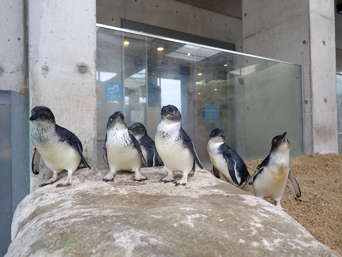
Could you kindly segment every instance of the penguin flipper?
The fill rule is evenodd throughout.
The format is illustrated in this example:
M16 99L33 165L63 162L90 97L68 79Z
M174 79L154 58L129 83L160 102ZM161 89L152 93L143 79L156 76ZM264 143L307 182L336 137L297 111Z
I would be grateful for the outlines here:
M134 146L137 150L141 157L142 162L147 164L147 163L143 155L140 144L137 140L133 135L129 134L130 137L132 141Z
M213 174L216 176L214 177L220 178L220 173L218 169L213 165Z
M81 162L87 167L90 169L91 169L90 165L88 164L83 155L81 149L81 147L78 142L72 141L73 140L69 141L69 144L76 149L78 153L79 153L81 158Z
M91 168L85 159L82 153L83 151L83 147L81 142L77 136L73 133L67 129L60 126L56 124L56 131L58 135L62 138L63 138L62 141L66 141L70 146L74 147L75 150L79 153L81 158L81 162L87 167L90 169L92 169Z
M300 197L301 195L301 190L299 184L296 179L292 172L291 171L290 169L288 176L288 179L296 196L296 197Z
M226 160L227 164L228 171L231 178L235 184L235 185L239 186L239 182L237 181L236 166L236 162L233 158L228 156L224 156L225 160Z
M33 154L32 160L32 164L31 169L32 167L32 172L37 175L38 173L39 175L39 169L40 157L41 157L38 151L36 149Z
M194 144L191 139L183 129L181 126L180 131L181 129L180 134L181 138L182 138L185 145L190 151L195 161L201 169L203 169L203 165L200 161L198 156L196 152Z
M108 166L109 164L107 155L107 151L105 148L103 154L103 159Z
M153 151L151 151L151 149L146 146L145 146L141 144L140 146L142 151L142 153L144 149L146 153L146 159L148 160L145 160L145 158L141 158L141 160L142 164L146 167L153 167Z
M107 165L109 165L107 152L106 147L107 135L106 133L105 141L103 149L104 150L103 155L103 159Z

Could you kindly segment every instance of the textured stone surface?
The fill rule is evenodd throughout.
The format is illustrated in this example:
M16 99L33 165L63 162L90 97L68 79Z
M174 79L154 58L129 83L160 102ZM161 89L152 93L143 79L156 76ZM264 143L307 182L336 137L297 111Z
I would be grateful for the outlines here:
M108 170L102 167L90 170L83 169L75 172L72 186L64 188L57 188L53 185L38 189L25 198L19 205L15 213L12 225L12 242L6 256L160 256L306 256L338 256L338 254L316 240L298 223L287 214L270 204L224 182L216 179L207 171L197 171L195 175L190 176L188 185L176 187L172 184L165 184L158 181L166 175L166 171L157 169L142 169L142 174L147 175L148 180L141 183L132 181L134 173L119 172L114 182L105 183L101 181ZM181 179L181 173L176 173L176 180Z

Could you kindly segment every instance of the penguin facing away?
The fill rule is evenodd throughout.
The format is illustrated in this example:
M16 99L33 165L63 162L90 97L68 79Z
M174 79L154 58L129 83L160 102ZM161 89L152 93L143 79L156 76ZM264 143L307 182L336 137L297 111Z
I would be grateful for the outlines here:
M128 128L128 129L137 140L139 142L144 158L142 161L143 165L146 167L163 166L163 163L158 153L156 148L155 143L149 136L144 125L140 123L134 123L133 125ZM146 160L146 162L143 161Z
M256 171L252 177L253 179L253 187L255 196L262 198L272 198L275 202L276 206L282 209L280 202L284 192L286 184L287 179L289 180L294 192L297 197L301 197L301 191L298 183L295 177L292 173L290 169L290 159L289 155L290 151L290 143L286 136L287 134L286 132L282 135L278 135L272 139L272 146L269 154L262 162L258 167Z
M143 156L140 146L139 142L128 131L127 126L125 122L124 116L119 110L109 117L107 124L107 131L105 141L105 145L103 157L105 162L109 165L110 172L102 180L106 182L110 181L114 181L115 174L119 170L131 171L135 171L135 176L133 181L140 181L147 180L147 178L141 175L140 171L141 161L142 160L146 162Z
M157 131L155 137L155 142L157 150L168 172L167 176L160 180L165 183L174 181L173 171L178 171L183 172L183 176L181 180L177 182L173 182L177 185L175 186L182 185L186 186L188 175L192 170L195 171L195 163L203 170L203 166L199 159L195 150L194 144L191 139L183 129L181 122L181 115L178 109L172 105L167 105L162 108L161 113L161 117L162 119L157 128Z
M68 170L68 177L64 182L57 184L57 187L72 185L72 173L79 167L86 167L91 168L85 159L82 153L83 151L83 147L81 142L75 134L55 123L55 118L52 112L48 107L42 106L36 106L31 111L31 115L30 119L31 123L31 136L36 148L35 149L32 160L32 172L35 174L39 174L39 163L41 157L48 168L53 170L53 177L39 186L44 186L53 183L58 180L59 173L65 170Z
M218 128L216 128L211 132L207 146L207 150L211 161L213 164L213 172L216 177L219 178L223 176L227 182L228 181L235 186L239 186L243 183L247 181L250 177L248 170L244 162L240 156L232 149L225 143L225 138L224 131Z

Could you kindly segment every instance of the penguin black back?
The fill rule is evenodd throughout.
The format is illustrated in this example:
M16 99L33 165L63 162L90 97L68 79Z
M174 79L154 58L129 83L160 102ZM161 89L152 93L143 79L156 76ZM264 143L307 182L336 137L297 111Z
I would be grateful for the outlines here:
M217 128L212 130L211 134L210 134L207 148L210 158L213 163L213 172L216 177L220 178L220 174L224 175L230 182L238 186L248 180L250 176L247 168L244 162L240 156L231 148L225 143L225 135L223 130Z

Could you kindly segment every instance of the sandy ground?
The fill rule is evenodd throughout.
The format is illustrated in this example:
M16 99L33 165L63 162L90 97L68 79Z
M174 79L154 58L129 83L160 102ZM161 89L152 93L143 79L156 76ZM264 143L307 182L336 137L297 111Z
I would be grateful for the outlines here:
M288 182L281 202L282 207L286 209L288 214L301 224L319 241L342 254L342 154L336 155L332 154L326 155L317 154L313 155L306 155L295 157L291 159L291 169L299 184L303 195L300 198L296 198L289 183ZM246 163L250 174L253 174L256 167L263 160L254 160ZM253 194L253 189L252 185L247 185L245 190Z

